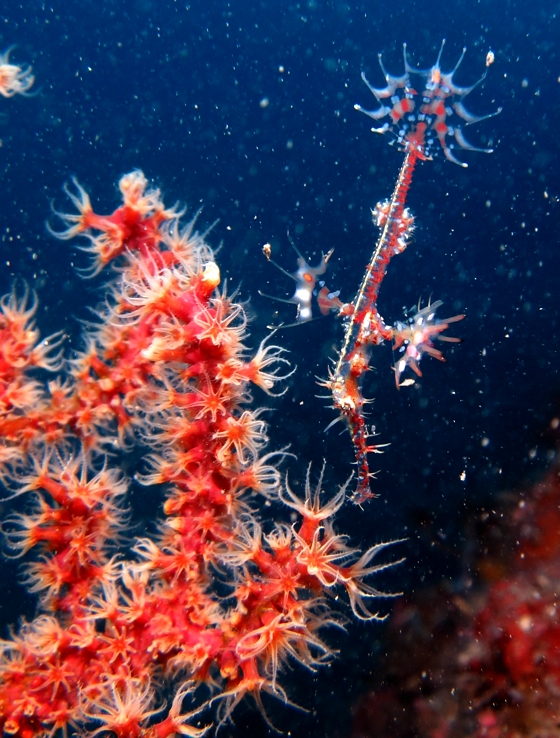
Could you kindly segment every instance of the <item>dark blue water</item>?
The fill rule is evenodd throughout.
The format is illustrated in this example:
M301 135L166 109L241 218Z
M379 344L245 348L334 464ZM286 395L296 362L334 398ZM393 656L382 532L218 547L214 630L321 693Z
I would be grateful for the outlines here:
M417 218L417 231L407 251L392 262L379 301L381 313L390 324L421 299L443 299L442 317L465 311L467 319L454 327L465 343L446 351L447 365L425 358L422 381L414 387L395 391L389 346L376 349L364 394L375 397L371 417L388 449L379 459L378 499L363 510L347 509L339 522L362 544L408 534L407 562L390 586L412 590L430 577L461 576L462 526L468 509L491 503L493 494L533 478L553 460L546 428L560 408L558 272L560 67L558 6L551 2L317 2L299 3L154 1L87 3L66 0L49 3L11 3L2 16L1 49L17 43L13 60L34 65L36 96L0 101L1 175L0 241L1 287L6 292L15 278L25 278L40 295L42 332L65 329L71 346L79 346L79 322L98 299L100 281L83 283L74 267L87 265L87 256L48 235L45 225L52 203L63 211L67 206L61 187L74 174L90 193L97 211L111 211L118 203L116 184L121 174L138 167L162 190L168 205L180 199L194 212L202 205L202 227L219 220L211 234L224 276L248 303L255 346L270 324L293 319L294 308L264 299L257 291L288 297L294 286L262 257L262 244L272 242L277 260L291 272L296 260L285 234L290 229L301 251L315 264L322 251L335 248L326 279L345 301L352 299L377 235L368 211L390 193L403 156L384 139L369 132L369 120L352 109L355 102L373 108L373 99L359 76L364 69L374 85L383 86L377 52L395 75L402 72L402 42L407 41L412 64L433 65L443 37L447 39L441 67L452 69L465 44L469 48L455 81L468 86L481 76L489 48L496 56L487 78L466 101L468 109L482 115L503 106L502 114L466 130L472 144L495 147L492 155L465 152L466 170L440 159L418 166L408 202ZM299 459L291 464L293 478L324 458L333 487L349 475L353 456L349 437L336 429L322 432L334 416L316 396L315 375L325 376L342 328L329 316L281 333L277 339L289 348L298 369L284 398L273 400L255 393L257 402L270 408L271 437L276 448L290 442ZM349 725L349 702L367 681L381 634L376 626L359 626L337 639L343 660L317 677L294 676L295 700L317 714L279 714L278 726L295 734L344 735ZM239 712L238 730L267 731L250 711Z

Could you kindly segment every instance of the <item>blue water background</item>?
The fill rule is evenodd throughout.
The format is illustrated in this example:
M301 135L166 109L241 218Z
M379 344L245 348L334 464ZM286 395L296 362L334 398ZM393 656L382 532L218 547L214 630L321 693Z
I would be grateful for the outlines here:
M79 321L90 317L88 308L100 300L103 278L84 282L75 271L89 260L70 243L55 241L44 226L52 208L69 209L61 188L74 175L90 193L97 212L110 212L118 205L117 181L122 174L139 167L163 191L166 203L184 202L192 213L202 206L201 229L217 221L208 239L221 249L218 258L224 277L248 304L253 346L267 333L266 325L294 319L294 308L261 298L258 291L287 297L294 285L262 257L262 244L272 242L277 260L291 272L296 260L286 236L288 229L312 264L329 248L336 249L325 280L345 300L352 299L376 237L369 209L390 194L403 156L383 138L370 133L370 120L352 109L355 102L373 108L374 100L359 77L363 69L373 84L383 86L377 52L393 74L402 73L402 42L407 41L412 64L430 67L445 36L442 68L453 68L465 44L469 48L455 80L468 86L481 76L489 49L496 55L487 78L465 102L470 111L483 115L503 106L502 114L465 131L472 144L496 148L492 155L464 152L465 170L440 158L417 167L409 199L418 226L409 249L391 263L378 305L390 324L421 299L443 299L442 317L465 311L467 319L453 328L464 344L446 347L447 365L425 358L422 379L415 387L395 391L390 346L377 348L365 388L380 441L391 444L378 459L377 499L362 511L348 506L338 523L361 545L406 535L407 562L386 586L410 591L441 575L459 584L469 572L464 553L463 521L473 507L493 504L494 494L537 477L554 457L546 429L560 409L558 317L560 179L559 174L559 5L552 2L309 2L77 2L67 0L51 3L12 3L3 9L0 49L16 44L12 60L34 65L36 96L0 101L1 175L0 254L2 294L10 290L14 279L26 279L41 299L38 321L44 335L61 328L68 336L68 351L81 347ZM343 332L335 318L329 316L278 334L298 369L280 400L255 392L256 403L268 407L272 444L277 448L289 443L298 458L287 465L292 479L301 479L309 461L317 471L324 458L331 490L348 477L353 459L349 435L323 431L334 416L317 394L316 375L324 376ZM366 687L382 642L379 627L358 625L335 639L343 657L335 666L315 676L287 673L293 699L313 711L307 715L279 712L278 726L295 734L346 735L350 701ZM238 733L265 734L267 727L247 708L237 718ZM2 607L7 621L15 616L7 604Z

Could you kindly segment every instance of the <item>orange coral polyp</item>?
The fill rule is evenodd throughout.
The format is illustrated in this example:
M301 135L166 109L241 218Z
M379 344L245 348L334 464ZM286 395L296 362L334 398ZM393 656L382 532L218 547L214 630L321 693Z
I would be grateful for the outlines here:
M214 439L224 439L225 442L218 453L222 454L231 448L234 447L241 464L248 463L249 457L245 454L249 453L250 458L257 458L259 449L263 447L267 440L265 433L265 425L263 421L259 420L249 411L244 411L239 418L231 416L227 418L220 424L221 430L214 434Z

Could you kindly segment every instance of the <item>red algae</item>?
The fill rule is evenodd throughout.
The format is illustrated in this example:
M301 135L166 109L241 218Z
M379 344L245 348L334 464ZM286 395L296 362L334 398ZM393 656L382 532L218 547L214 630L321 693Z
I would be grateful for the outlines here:
M498 514L483 513L480 517L486 528L477 563L479 582L465 592L453 593L442 588L423 591L413 600L398 603L390 627L388 653L381 669L384 683L362 698L355 704L353 738L415 736L430 738L457 738L465 736L480 738L542 738L556 736L560 730L560 615L558 604L560 573L560 470L556 464L539 483L521 492L504 495L504 509Z

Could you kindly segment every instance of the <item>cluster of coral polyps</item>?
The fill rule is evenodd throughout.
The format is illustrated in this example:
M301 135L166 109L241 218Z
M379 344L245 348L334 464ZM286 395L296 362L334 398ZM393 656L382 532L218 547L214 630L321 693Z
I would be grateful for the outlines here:
M556 463L544 479L525 491L507 496L505 508L478 516L484 522L478 564L482 582L465 592L427 591L412 601L397 606L391 629L389 653L383 669L384 683L356 704L354 738L414 736L422 738L554 738L560 735L560 470Z
M33 498L33 509L12 514L2 526L12 554L32 557L26 565L26 585L40 597L38 616L0 644L0 728L5 735L29 738L64 731L132 738L140 736L200 735L213 719L224 720L247 693L260 704L263 691L287 700L278 672L290 658L313 670L332 655L320 632L337 621L325 603L324 594L345 587L354 615L365 620L378 617L367 609L366 599L380 594L364 578L387 565L370 563L384 543L359 556L333 528L331 519L346 497L343 489L324 504L307 479L304 500L282 485L275 463L283 454L265 453L267 427L258 412L246 408L250 383L269 393L289 370L282 348L264 342L251 359L244 344L246 322L243 308L218 289L220 274L210 249L191 224L181 228L178 209L167 209L139 171L121 179L122 206L108 217L94 214L87 193L76 183L67 192L78 211L59 215L65 225L59 238L86 237L94 274L115 259L118 269L95 328L85 338L85 351L67 362L63 357L60 335L41 342L32 320L36 305L27 295L9 295L0 303L0 457L2 477L10 495ZM117 467L121 448L134 444L144 451L146 467L137 478L164 494L163 519L153 537L134 538L127 522L127 479ZM294 527L261 521L257 510L261 497L280 500L300 514ZM193 703L193 690L207 684L211 695ZM59 375L44 386L39 379L49 371Z
M17 94L25 95L33 85L34 79L31 66L23 68L13 64L9 61L10 54L14 47L10 47L4 54L0 53L0 95L6 98L10 98Z

